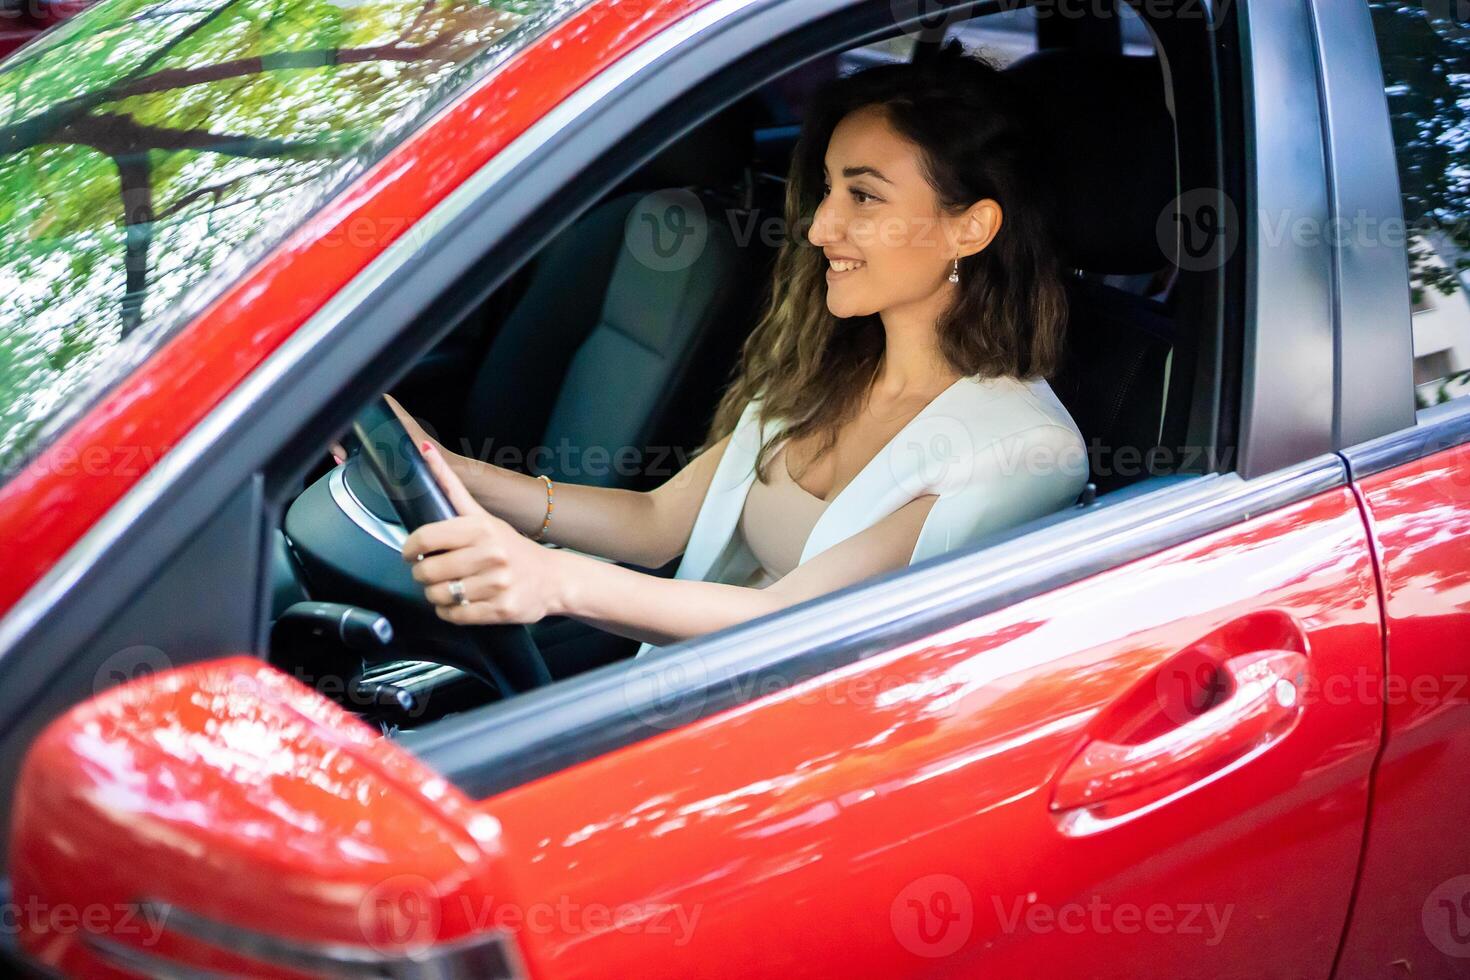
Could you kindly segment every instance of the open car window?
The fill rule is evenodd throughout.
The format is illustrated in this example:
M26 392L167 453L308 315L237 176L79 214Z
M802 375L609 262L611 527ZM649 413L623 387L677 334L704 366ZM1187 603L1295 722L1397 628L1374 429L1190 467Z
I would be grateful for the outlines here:
M693 125L621 177L534 251L499 285L467 284L454 301L465 313L426 320L419 329L435 337L432 351L400 371L391 392L450 451L562 483L647 491L675 474L700 442L741 347L756 325L784 231L792 155L811 96L824 82L858 67L926 56L910 33L793 61ZM1043 176L1045 191L1067 204L1062 232L1073 332L1068 357L1048 383L1086 438L1093 486L1051 514L964 544L975 556L1028 529L1059 539L1062 525L1104 506L1176 487L1215 463L1185 442L1192 384L1193 347L1209 320L1196 312L1203 275L1178 276L1156 217L1179 195L1175 104L1186 121L1207 120L1210 103L1168 87L1161 48L1139 21L1130 21L1114 52L1039 48L1033 12L987 14L951 25L947 38L1009 71L1019 91L1047 107L1037 128L1054 164ZM471 637L436 620L401 560L404 523L358 460L316 470L305 489L291 488L273 555L271 663L314 684L323 655L314 631L292 624L340 615L347 604L390 623L398 645L342 660L362 672L334 685L346 706L395 734L421 736L456 717L548 687L587 682L602 668L632 664L637 642L571 617L548 617L528 627L534 652L547 676L504 686L493 676L518 645ZM675 261L664 232L687 221L698 237ZM664 564L596 555L668 577L682 559ZM823 595L840 623L843 597ZM915 573L901 568L890 586Z
M110 0L43 37L0 68L0 481L15 471L99 391L153 351L252 259L278 243L350 178L379 158L471 80L586 3L582 0L367 0L303 3L266 0Z

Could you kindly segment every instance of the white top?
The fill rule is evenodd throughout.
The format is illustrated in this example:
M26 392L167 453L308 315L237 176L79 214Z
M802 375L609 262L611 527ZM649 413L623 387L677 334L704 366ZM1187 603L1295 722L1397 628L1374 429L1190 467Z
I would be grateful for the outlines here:
M778 580L800 564L805 543L828 502L807 491L790 476L785 445L775 451L770 464L769 482L752 481L742 510L737 532L759 563L752 576L742 584L748 587L762 588Z
M1046 381L972 377L958 379L922 409L824 507L802 549L800 563L870 527L916 497L937 494L916 541L909 564L970 545L987 536L1049 514L1075 502L1088 480L1086 446L1080 430ZM773 433L777 421L757 422L758 398L745 407L731 436L697 516L675 578L739 584L749 581L759 564L737 529L755 474L755 463L765 436ZM658 647L645 643L638 650L640 656Z

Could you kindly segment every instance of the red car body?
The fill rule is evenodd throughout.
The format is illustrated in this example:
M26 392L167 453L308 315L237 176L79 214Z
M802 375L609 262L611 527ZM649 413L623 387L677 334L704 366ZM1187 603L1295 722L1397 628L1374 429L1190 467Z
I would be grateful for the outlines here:
M1468 412L1453 404L1416 418L1410 403L1356 423L1331 378L1365 365L1408 392L1408 337L1372 347L1351 313L1296 351L1304 394L1250 376L1241 468L1159 488L1173 543L1118 543L1143 524L1109 526L1104 512L1076 536L1021 538L985 587L1013 589L1015 601L970 601L962 568L937 567L888 592L862 593L817 611L852 632L880 629L876 647L786 676L736 668L731 644L689 661L646 664L595 689L640 716L645 729L531 772L446 778L432 763L464 749L465 729L403 747L251 656L208 660L106 691L66 713L32 743L14 798L11 887L26 956L70 975L233 973L591 977L781 976L1366 977L1457 975L1470 951L1462 775L1470 758L1470 628ZM553 111L650 39L688 24L706 0L595 1L532 43L356 179L0 487L0 604L21 636L39 591L58 589L97 528L288 341L421 220ZM1324 92L1317 126L1368 117L1362 133L1386 141L1388 122L1354 103L1343 77L1375 58L1365 9L1328 1L1309 5L1340 21L1318 28L1297 1L1248 11L1256 60L1243 88L1262 128L1272 87L1293 76ZM1349 288L1328 276L1318 292L1251 320L1260 365ZM1328 192L1328 163L1262 144L1250 168L1297 167L1272 193ZM881 632L948 590L956 597L942 628L922 622L899 642ZM1245 255L1255 288L1268 298L1297 259ZM1299 35L1335 59L1323 70L1270 60ZM816 619L776 622L794 648L816 643ZM573 716L588 688L536 702L537 712ZM1403 272L1402 252L1363 276L1380 284ZM1352 194L1354 173L1341 155L1332 194ZM1374 338L1407 329L1407 297L1402 320L1374 321ZM1061 562L1072 570L1042 587L1027 584ZM1393 164L1385 141L1360 166ZM101 461L80 477L70 460Z

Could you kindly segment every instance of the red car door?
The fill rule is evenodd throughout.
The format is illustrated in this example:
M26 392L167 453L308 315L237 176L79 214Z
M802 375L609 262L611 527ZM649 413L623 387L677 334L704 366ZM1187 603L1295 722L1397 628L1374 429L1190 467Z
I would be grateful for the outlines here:
M1470 850L1461 831L1470 823L1470 797L1464 792L1463 777L1470 767L1470 535L1470 427L1465 405L1445 405L1453 410L1441 427L1407 434L1354 459L1358 469L1368 471L1359 484L1373 522L1384 586L1388 642L1388 671L1381 690L1386 712L1386 744L1375 782L1373 812L1359 898L1340 973L1344 977L1459 978L1470 968Z
M1470 973L1470 851L1463 829L1470 824L1470 797L1463 788L1470 761L1470 400L1463 398L1470 345L1470 296L1465 288L1461 242L1470 203L1461 175L1470 159L1461 136L1470 76L1465 24L1431 5L1391 2L1346 12L1362 27L1355 36L1340 38L1332 56L1339 64L1356 56L1360 95L1343 106L1341 131L1352 133L1340 167L1373 168L1370 182L1387 201L1367 208L1411 235L1368 236L1353 247L1367 261L1342 283L1344 315L1364 319L1359 337L1344 333L1343 351L1390 364L1393 371L1361 389L1374 395L1344 401L1344 411L1391 410L1396 416L1377 439L1349 440L1348 459L1371 524L1383 590L1387 664L1382 688L1372 694L1384 701L1385 731L1358 894L1337 974L1343 978L1451 978Z
M557 685L488 715L446 720L396 748L304 688L245 659L183 670L115 692L61 720L31 753L12 846L18 894L46 914L25 919L27 950L53 964L181 964L285 977L304 964L341 964L406 945L412 959L502 955L512 968L449 975L549 978L826 977L1326 978L1339 947L1363 841L1371 765L1379 743L1382 630L1367 533L1340 459L1330 456L1257 481L1202 477L1111 504L994 548L976 561L940 563L821 605L822 616L788 617L778 634L736 636ZM905 609L931 616L957 593L979 609L937 632L864 655L862 643L822 641L866 616L890 625ZM1068 579L1078 564L1156 542L1161 528L1182 542L1087 577ZM123 914L84 930L54 911L80 908ZM645 737L599 755L599 741L640 724ZM1037 574L1063 583L1011 603Z
M1382 654L1375 581L1360 513L1350 489L1338 487L1197 540L971 620L961 625L485 800L481 807L498 822L531 976L565 977L868 976L1244 977L1326 977L1339 943L1359 853L1380 716L1376 703L1341 695L1344 677L1375 685ZM679 677L718 669L697 660L667 667Z

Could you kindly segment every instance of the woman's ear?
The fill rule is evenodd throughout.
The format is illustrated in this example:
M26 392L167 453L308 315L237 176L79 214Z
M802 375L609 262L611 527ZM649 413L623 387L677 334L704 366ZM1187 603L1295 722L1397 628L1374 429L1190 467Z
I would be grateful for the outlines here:
M956 243L960 256L965 257L979 253L989 246L1001 228L1003 221L1003 214L1000 204L994 199L986 198L977 202L960 218L958 239Z

